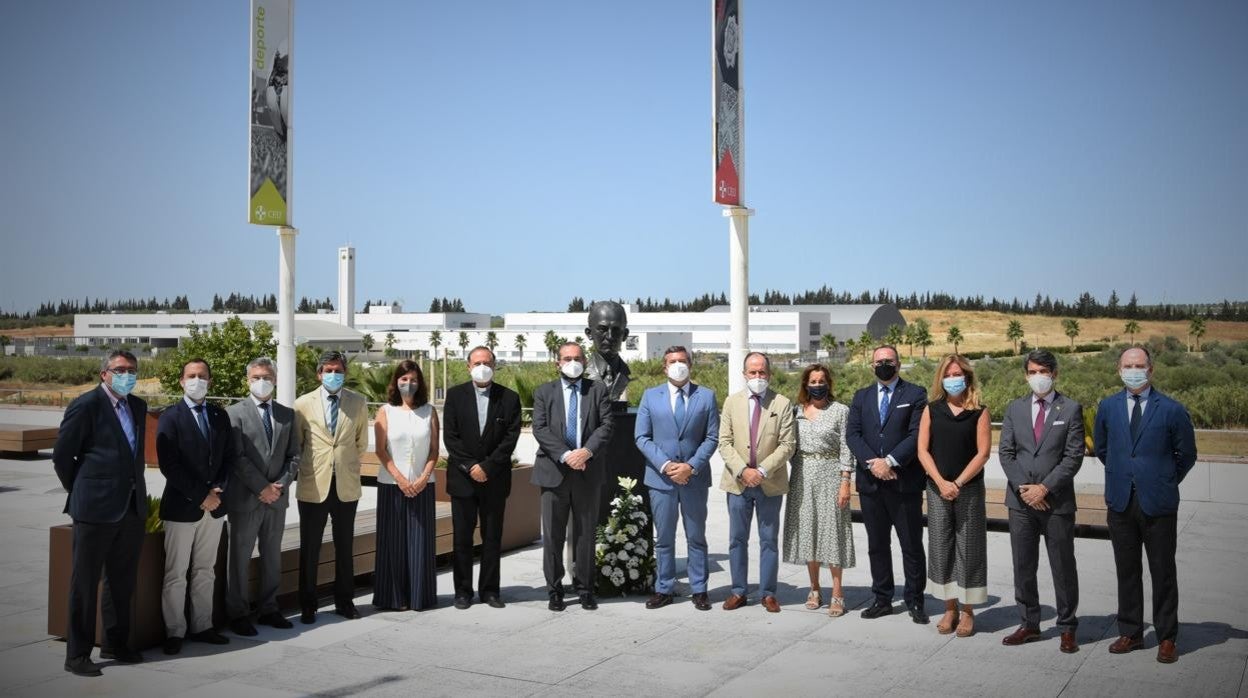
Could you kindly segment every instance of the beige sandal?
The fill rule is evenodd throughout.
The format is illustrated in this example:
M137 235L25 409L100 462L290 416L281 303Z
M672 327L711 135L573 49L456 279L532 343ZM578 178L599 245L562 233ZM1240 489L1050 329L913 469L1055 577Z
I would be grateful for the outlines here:
M811 610L818 610L822 605L821 589L812 589L809 593L804 607Z
M946 635L954 632L955 628L955 622L958 616L958 611L955 607L954 609L945 611L940 621L937 623L936 628L939 634Z
M845 614L844 603L844 599L841 597L832 597L829 605L828 614L831 617L839 617Z
M957 637L962 638L971 637L974 633L974 616L972 612L963 608L956 631Z

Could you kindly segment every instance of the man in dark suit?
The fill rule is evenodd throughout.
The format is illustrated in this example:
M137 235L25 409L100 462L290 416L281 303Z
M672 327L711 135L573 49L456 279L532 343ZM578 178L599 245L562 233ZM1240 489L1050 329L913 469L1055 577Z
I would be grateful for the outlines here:
M468 354L468 363L471 380L448 389L443 410L443 438L448 451L446 485L452 508L454 606L462 610L471 606L473 594L472 576L474 532L480 521L482 552L478 586L481 601L494 608L506 606L500 597L500 557L505 504L511 488L512 455L521 431L521 407L517 393L493 381L495 362L493 350L479 345Z
M586 362L583 350L578 343L568 342L558 347L558 362L561 378L538 387L534 392L532 432L539 446L535 459L532 483L542 488L541 509L543 536L543 567L548 589L550 611L561 611L565 609L563 582L564 573L563 552L569 515L573 518L574 588L584 609L595 610L597 605L594 593L596 578L595 539L600 491L605 478L606 466L603 455L613 428L608 391L604 384L582 377Z
M205 360L197 358L184 363L180 380L185 397L167 408L160 416L156 444L161 471L166 480L160 506L160 516L164 525L165 566L162 593L162 613L166 630L164 654L179 654L184 638L220 645L229 640L215 630L212 623L215 569L225 512L221 497L230 470L238 456L229 417L221 407L207 403L205 399L211 384L211 369ZM188 569L191 617L189 624L186 615L188 584Z
M259 579L256 622L282 629L292 628L292 624L281 613L276 599L281 577L281 543L289 501L289 486L297 474L302 447L295 427L293 409L272 399L276 381L276 369L270 357L259 357L249 363L246 370L250 396L227 408L239 456L234 462L225 496L225 506L229 519L229 563L226 601L231 630L242 637L258 634L250 620L249 571L252 549L259 543Z
M1016 599L1022 617L1020 627L1002 640L1003 645L1016 646L1039 639L1040 604L1036 578L1040 537L1044 536L1055 590L1058 627L1061 633L1060 652L1071 653L1078 651L1077 630L1078 582L1074 545L1076 503L1073 480L1082 464L1086 445L1081 405L1053 389L1058 370L1056 357L1048 351L1036 350L1024 357L1024 368L1031 393L1010 403L1005 410L999 446L1000 461L1009 485L1004 499L1008 509Z
M107 646L101 651L101 658L112 658L121 663L141 663L143 655L129 646L132 601L147 512L144 453L146 402L130 394L137 381L138 361L130 351L113 350L105 357L100 373L101 385L75 399L65 410L53 452L54 470L68 494L65 510L73 519L73 562L70 586L66 670L81 676L99 676L101 672L90 656L96 637L97 593L102 572L108 572L103 611Z
M856 392L847 418L846 441L857 462L856 481L864 525L867 531L874 603L862 612L864 618L877 618L891 613L895 587L892 564L890 528L896 530L902 553L905 582L904 599L913 622L922 624L929 622L923 602L926 579L926 563L922 540L922 495L925 484L925 474L917 458L917 436L921 416L926 406L926 390L897 377L900 363L896 347L884 344L873 351L872 366L878 383Z
M1180 500L1179 485L1195 463L1197 452L1191 418L1182 405L1151 387L1152 359L1146 348L1133 346L1119 356L1119 375L1126 389L1101 401L1097 410L1094 431L1095 453L1105 466L1105 497L1107 505L1107 522L1113 548L1118 581L1118 623L1120 636L1108 649L1113 654L1125 653L1141 647L1143 631L1143 595L1141 547L1147 554L1153 589L1153 621L1159 643L1157 661L1170 664L1177 659L1178 599L1176 567L1177 515Z
M678 516L683 522L688 551L688 574L694 607L700 610L710 610L711 606L707 592L707 543L705 534L709 488L711 483L710 460L718 447L719 415L714 391L691 381L690 374L691 361L688 350L681 345L665 350L664 361L667 382L645 391L640 402L634 433L635 442L646 460L645 483L648 488L655 525L657 576L654 595L645 603L648 609L657 609L672 602L676 577L675 538Z

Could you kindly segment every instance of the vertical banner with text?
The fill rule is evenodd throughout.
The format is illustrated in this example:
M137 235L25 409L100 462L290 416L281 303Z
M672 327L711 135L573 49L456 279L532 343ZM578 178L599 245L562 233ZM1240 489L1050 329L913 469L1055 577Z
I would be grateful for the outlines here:
M248 221L253 224L279 226L292 225L289 214L291 142L290 134L291 100L291 54L292 0L251 0L249 73L250 77L250 121L249 206Z
M742 153L743 101L740 81L741 69L741 47L740 0L712 0L713 52L713 174L714 202L734 206L743 206L743 168Z

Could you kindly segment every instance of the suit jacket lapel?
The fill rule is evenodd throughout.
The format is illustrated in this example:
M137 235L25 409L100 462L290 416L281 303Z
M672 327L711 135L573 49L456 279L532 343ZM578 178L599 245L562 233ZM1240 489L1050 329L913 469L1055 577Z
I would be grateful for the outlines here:
M1052 399L1047 409L1045 421L1041 437L1040 442L1035 445L1035 453L1039 451L1040 447L1048 438L1056 418L1063 407L1064 397L1058 393L1054 392ZM1033 423L1033 434L1034 432L1034 421Z
M478 439L483 440L493 427L495 421L500 407L502 391L501 387L492 382L488 395L486 419L484 427L478 430ZM470 406L472 418L476 419L476 410L475 399L476 401L475 384L471 394L473 400Z
M1147 404L1143 410L1141 417L1143 422L1132 444L1133 449L1150 425L1150 423L1160 404L1162 397L1160 393L1155 389L1151 389ZM1128 422L1128 435L1130 432L1130 426ZM1128 405L1130 403L1128 398Z
M135 453L130 447L129 442L121 426L119 418L106 388L101 384L98 388L99 393L98 398L101 401L102 407L108 415L107 420L114 437L122 446L125 452L129 454L129 462L133 461L135 457ZM127 399L127 408L131 407Z
M904 382L899 378L889 394L889 408L887 414L880 424L881 430L891 419L896 409L899 400L899 396L903 390ZM880 421L878 415L879 395L878 382L876 389L877 421Z

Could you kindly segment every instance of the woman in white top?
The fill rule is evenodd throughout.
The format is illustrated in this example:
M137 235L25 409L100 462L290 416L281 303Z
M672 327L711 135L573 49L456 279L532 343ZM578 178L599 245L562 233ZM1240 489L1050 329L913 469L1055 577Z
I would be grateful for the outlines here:
M377 412L375 423L376 454L382 466L378 474L377 531L373 605L379 609L400 610L422 610L436 605L434 468L438 457L439 431L437 413L428 402L427 384L418 364L405 359L396 366L388 390L388 403Z

